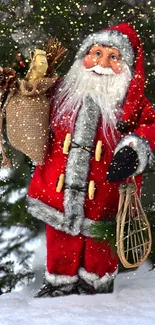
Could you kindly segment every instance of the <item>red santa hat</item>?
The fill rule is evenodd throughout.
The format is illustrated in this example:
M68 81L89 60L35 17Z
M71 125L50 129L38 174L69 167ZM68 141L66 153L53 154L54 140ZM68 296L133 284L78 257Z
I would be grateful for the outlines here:
M118 48L124 61L130 66L133 66L134 58L134 52L131 44L127 35L122 33L118 28L116 31L116 27L118 27L122 25L127 25L125 24L121 24L121 25L107 29L104 30L97 33L94 33L88 36L83 42L77 54L76 58L83 58L90 48L92 46L95 44L101 44L105 46L110 46Z
M106 29L88 36L83 42L77 54L76 59L82 59L88 51L93 45L98 43L103 45L116 47L119 49L123 59L127 64L133 71L133 77L130 84L124 105L124 114L122 119L127 122L128 128L132 130L136 125L142 109L147 102L149 106L150 105L148 101L144 96L144 86L145 80L144 73L143 50L142 44L140 39L136 31L132 27L132 26L126 23L123 23Z

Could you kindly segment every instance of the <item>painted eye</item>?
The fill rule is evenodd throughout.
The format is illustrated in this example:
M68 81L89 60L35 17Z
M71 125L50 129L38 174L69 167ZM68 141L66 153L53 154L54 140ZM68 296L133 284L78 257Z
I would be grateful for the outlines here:
M111 54L110 57L112 60L117 60L117 58L115 54Z
M98 51L95 52L95 55L99 57L100 56L102 56L102 52L98 50Z

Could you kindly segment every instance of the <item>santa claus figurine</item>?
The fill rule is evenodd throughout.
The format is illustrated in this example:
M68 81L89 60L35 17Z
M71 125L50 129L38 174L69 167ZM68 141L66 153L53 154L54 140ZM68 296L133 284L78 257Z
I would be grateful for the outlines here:
M51 114L51 121L50 125L52 133L44 163L36 168L28 192L29 212L35 217L46 223L46 233L47 259L45 275L45 283L36 296L41 297L51 296L52 297L71 294L91 294L112 292L114 280L118 271L118 258L110 246L108 241L99 242L94 238L90 230L93 225L100 221L115 220L117 212L119 195L118 189L121 182L134 175L139 194L142 182L142 174L148 162L152 151L155 147L155 113L144 94L144 73L142 44L135 30L129 24L123 23L117 26L105 29L88 36L83 42L67 75L57 83L50 91Z

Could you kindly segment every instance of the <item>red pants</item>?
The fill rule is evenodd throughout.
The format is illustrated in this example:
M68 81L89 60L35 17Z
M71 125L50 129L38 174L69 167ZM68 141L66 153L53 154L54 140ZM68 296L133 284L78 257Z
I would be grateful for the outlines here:
M78 271L82 266L87 272L96 274L100 277L103 277L107 273L111 274L115 272L117 268L118 264L118 258L113 252L111 248L108 243L96 241L96 240L89 237L85 237L82 235L72 236L61 231L56 230L52 227L46 224L47 253L47 271L51 274L64 275L73 276L78 275Z

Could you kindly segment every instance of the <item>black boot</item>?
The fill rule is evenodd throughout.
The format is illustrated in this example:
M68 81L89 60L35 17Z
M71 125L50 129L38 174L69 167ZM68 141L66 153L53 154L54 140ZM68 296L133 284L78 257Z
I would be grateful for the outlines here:
M70 284L57 286L53 286L51 283L47 283L38 291L40 292L36 293L34 297L36 298L47 297L55 297L68 295L75 294L79 294L77 288L77 284Z
M98 289L96 289L91 285L84 280L80 278L77 286L79 294L90 295L102 293L112 293L114 289L114 280L111 281L107 283L106 282L102 288L102 286Z
M89 284L84 280L80 278L77 286L78 288L79 295L80 294L91 295L96 294L96 291L93 286Z

